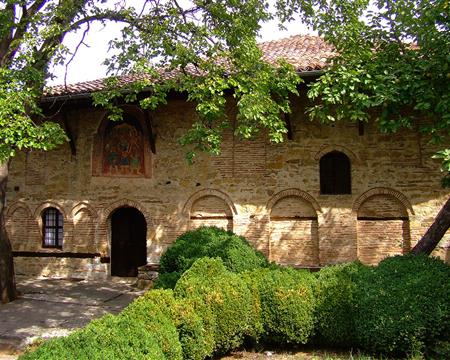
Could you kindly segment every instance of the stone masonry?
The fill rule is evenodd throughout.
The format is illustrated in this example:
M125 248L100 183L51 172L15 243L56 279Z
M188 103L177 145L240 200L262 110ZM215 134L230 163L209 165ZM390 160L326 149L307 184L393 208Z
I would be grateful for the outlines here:
M109 274L109 264L101 259L110 257L110 216L118 207L129 206L139 209L147 221L147 263L157 263L162 252L184 231L203 225L216 225L243 235L271 260L290 265L312 267L358 259L366 263L375 264L386 256L408 251L426 230L449 194L440 188L438 163L430 158L433 151L415 131L405 130L395 135L381 135L373 125L365 125L362 136L355 124L345 123L328 126L309 122L304 115L300 99L294 99L292 119L293 137L281 144L270 144L263 135L252 141L242 141L234 137L231 128L224 138L222 154L218 157L202 154L192 166L186 163L183 150L176 141L188 128L195 115L193 105L181 100L174 100L152 114L153 130L156 135L156 154L151 153L152 178L93 176L92 167L97 131L107 115L103 111L92 108L67 110L67 116L76 142L77 156L72 155L68 144L47 153L33 152L19 153L12 163L8 194L7 225L14 252L35 252L36 256L15 256L16 273L46 276L103 276ZM351 195L321 195L319 183L319 160L324 154L336 150L345 153L351 161ZM42 249L42 211L49 206L59 209L64 217L63 249ZM449 261L448 233L435 253ZM87 254L91 257L52 257L50 253Z
M148 113L130 105L123 109L139 121L143 136L143 170L137 169L128 176L114 175L115 168L109 169L111 176L102 173L101 152L105 148L108 125L107 112L89 105L88 101L68 101L56 119L69 128L76 154L68 143L50 152L20 152L13 160L8 184L6 222L15 255L16 273L53 277L104 277L110 275L111 237L111 215L120 207L133 207L144 215L147 226L147 264L157 264L162 253L182 232L203 225L214 225L225 228L245 237L270 260L283 264L311 268L359 259L366 264L376 264L386 256L407 252L425 232L450 194L440 186L439 162L430 157L435 151L419 133L411 129L405 129L396 134L381 134L374 124L341 123L326 125L310 122L304 113L306 97L303 89L299 98L292 98L291 137L280 144L271 144L262 133L250 142L234 137L232 125L225 133L220 157L200 153L192 166L186 163L184 150L176 142L196 117L194 105L179 97L175 97L155 111ZM351 165L351 194L321 195L319 164L321 157L333 151L338 151L347 155ZM63 249L42 248L42 212L49 207L58 208L64 219ZM450 234L448 232L434 253L450 263ZM235 108L230 98L228 108L231 121L235 118ZM153 150L149 143L150 130L155 140ZM147 129L145 119L152 119Z

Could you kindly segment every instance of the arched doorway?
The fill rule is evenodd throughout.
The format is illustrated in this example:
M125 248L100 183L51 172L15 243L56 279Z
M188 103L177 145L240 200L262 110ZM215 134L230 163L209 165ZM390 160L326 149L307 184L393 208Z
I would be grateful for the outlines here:
M123 207L116 210L111 217L111 276L133 277L137 275L138 267L146 264L147 260L146 238L147 228L147 224L145 218L141 212L135 208L131 207Z

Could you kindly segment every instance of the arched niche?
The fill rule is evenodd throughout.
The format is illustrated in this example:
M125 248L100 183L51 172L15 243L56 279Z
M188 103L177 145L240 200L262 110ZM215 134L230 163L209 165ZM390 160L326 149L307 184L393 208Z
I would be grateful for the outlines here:
M38 247L40 247L40 243L30 244L31 235L38 233L37 225L34 221L29 207L25 204L20 202L17 202L8 207L6 214L6 228L13 251L20 251L33 250Z
M92 253L96 252L96 232L98 216L94 208L86 203L81 203L72 208L73 229L73 233L71 247L71 251L80 252Z
M270 260L281 264L304 267L313 267L319 265L319 246L318 227L317 210L321 208L310 195L299 190L292 189L275 195L268 203L268 208L270 216L269 247Z
M233 231L233 217L236 213L236 209L227 195L217 190L210 189L200 191L191 196L186 203L183 212L189 217L189 228L194 229L203 226L214 226Z
M146 115L141 109L131 106L123 106L123 119L120 121L113 121L109 120L107 114L103 119L94 138L92 157L92 176L117 177L126 177L137 178L141 177L150 178L152 174L152 168L151 163L152 159L150 142L149 125L146 119Z
M373 192L368 196L364 196L363 201L358 201L357 216L357 243L358 259L365 264L373 265L377 264L386 257L405 253L409 251L411 246L410 231L410 227L407 204L399 199L406 199L403 195L399 196L394 196L392 192L383 191L382 193Z

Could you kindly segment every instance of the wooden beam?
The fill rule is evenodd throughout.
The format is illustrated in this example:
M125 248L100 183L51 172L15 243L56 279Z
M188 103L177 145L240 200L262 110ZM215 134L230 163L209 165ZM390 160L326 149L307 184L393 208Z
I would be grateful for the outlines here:
M76 156L76 147L73 135L69 126L69 122L67 116L67 112L63 112L63 119L64 129L66 133L69 138L69 143L71 150L71 152L72 156Z
M149 112L150 111L145 111L145 119L149 136L150 147L153 154L156 154L156 141L155 136L152 129L152 122L153 124L152 118Z
M293 140L293 136L292 123L291 123L289 114L285 113L284 116L284 118L287 130L288 130L287 135L288 140Z

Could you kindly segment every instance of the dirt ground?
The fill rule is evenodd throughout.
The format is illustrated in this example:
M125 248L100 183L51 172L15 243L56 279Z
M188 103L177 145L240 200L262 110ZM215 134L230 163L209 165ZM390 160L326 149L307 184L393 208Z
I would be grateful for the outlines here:
M238 360L236 359L245 360L343 360L347 359L358 360L375 360L375 358L357 353L347 352L340 352L320 350L302 350L288 351L286 352L278 350L272 350L270 351L266 350L261 352L243 351L237 351L222 357L217 358L217 360Z

